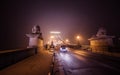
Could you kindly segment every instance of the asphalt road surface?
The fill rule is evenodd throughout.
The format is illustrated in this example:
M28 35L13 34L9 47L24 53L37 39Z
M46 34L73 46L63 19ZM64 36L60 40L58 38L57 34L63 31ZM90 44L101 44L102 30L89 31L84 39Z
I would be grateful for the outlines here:
M65 53L57 51L56 54L55 58L60 61L56 63L60 65L58 66L54 66L56 67L60 67L58 68L62 67L63 71L60 72L64 72L61 74L68 75L120 75L120 63L119 59L111 57L94 54L86 51L75 50L77 51L73 51L63 52Z

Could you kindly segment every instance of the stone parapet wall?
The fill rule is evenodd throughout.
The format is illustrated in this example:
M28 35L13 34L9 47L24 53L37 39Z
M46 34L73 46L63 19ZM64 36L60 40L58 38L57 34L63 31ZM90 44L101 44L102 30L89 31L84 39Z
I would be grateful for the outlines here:
M27 48L25 49L11 50L0 51L0 69L2 69L10 65L17 63L19 61L24 59L37 53L37 48Z

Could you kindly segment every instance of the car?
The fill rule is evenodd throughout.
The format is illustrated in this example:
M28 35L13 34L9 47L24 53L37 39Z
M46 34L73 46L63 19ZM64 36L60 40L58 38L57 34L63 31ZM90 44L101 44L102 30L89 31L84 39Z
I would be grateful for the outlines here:
M67 52L67 47L65 45L61 45L60 50L60 52Z

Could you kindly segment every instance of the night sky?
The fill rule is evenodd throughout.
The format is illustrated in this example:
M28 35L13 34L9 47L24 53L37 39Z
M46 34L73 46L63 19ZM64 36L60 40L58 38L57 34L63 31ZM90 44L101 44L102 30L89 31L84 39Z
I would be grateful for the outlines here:
M38 1L34 0L6 0L8 1L1 2L1 20L0 34L1 32L0 41L0 50L4 49L23 48L27 46L28 44L28 38L24 35L27 33L31 33L31 28L35 25L39 24L41 28L41 32L43 33L43 37L45 41L48 39L50 30L51 31L59 31L63 34L60 35L64 38L73 39L70 41L76 41L74 40L73 40L75 36L79 34L83 39L80 41L84 44L88 44L89 42L88 40L91 36L96 34L99 27L105 27L109 35L120 36L120 3L116 0L71 0L36 0Z

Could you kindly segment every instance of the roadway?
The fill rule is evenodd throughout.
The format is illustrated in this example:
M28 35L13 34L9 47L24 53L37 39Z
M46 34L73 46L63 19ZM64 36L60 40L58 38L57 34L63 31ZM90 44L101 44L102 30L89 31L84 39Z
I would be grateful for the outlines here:
M95 54L87 51L75 50L69 50L69 51L65 53L59 52L60 51L55 52L56 54L55 58L58 58L56 59L60 61L56 63L60 65L59 66L55 66L59 68L60 68L61 66L64 71L61 72L63 72L62 75L120 75L120 59L112 57L101 55Z

